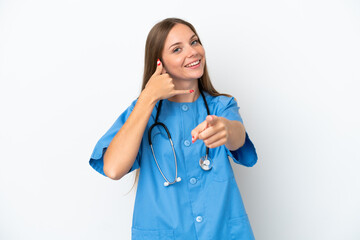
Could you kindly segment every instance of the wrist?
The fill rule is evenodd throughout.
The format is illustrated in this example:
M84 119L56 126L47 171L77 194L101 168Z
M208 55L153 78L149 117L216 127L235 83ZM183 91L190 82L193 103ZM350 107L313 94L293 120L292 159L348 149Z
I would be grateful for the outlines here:
M141 101L142 101L152 104L150 105L155 105L158 101L158 99L150 92L145 88L140 94L139 99Z
M225 145L229 150L234 151L238 149L243 146L245 139L245 131L243 126L241 122L239 121L233 121L226 119L226 124L228 131L228 137L227 141Z

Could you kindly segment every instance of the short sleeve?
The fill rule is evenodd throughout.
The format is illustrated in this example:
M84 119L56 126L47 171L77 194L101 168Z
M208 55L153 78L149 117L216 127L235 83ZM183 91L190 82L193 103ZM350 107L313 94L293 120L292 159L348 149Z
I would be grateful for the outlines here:
M91 155L89 162L90 166L98 172L105 176L106 176L103 170L103 158L107 148L114 137L126 121L130 115L136 103L136 99L117 119L107 132L101 137L95 146L95 147ZM129 171L130 172L140 167L141 146L140 145L139 150L139 151L132 167Z
M235 163L250 167L256 164L257 160L257 155L256 150L252 142L249 137L247 131L244 145L238 149L234 151L231 151L226 148L228 152L228 155L232 158ZM226 98L224 97L221 101L224 107L223 111L222 112L219 116L223 117L229 120L235 120L239 121L243 124L243 121L240 115L238 105L236 101L233 97L231 98Z

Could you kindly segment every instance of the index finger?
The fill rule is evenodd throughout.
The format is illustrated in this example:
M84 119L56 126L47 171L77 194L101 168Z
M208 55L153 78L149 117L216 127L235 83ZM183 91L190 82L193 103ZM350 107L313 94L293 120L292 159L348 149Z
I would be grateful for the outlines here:
M205 120L196 127L191 131L192 139L193 144L198 138L199 134L203 131L208 127L208 124L206 120Z

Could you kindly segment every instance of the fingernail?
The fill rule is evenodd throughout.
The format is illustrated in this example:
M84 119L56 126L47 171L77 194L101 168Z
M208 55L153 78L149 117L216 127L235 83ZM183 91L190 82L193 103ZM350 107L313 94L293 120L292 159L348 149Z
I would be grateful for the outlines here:
M161 63L159 59L157 59L157 65L159 66Z
M195 90L190 90L190 93L193 93L194 91Z

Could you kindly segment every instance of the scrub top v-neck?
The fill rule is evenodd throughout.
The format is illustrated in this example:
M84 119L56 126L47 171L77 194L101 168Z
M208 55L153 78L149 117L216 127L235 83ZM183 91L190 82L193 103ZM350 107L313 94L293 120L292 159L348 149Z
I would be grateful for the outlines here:
M245 144L235 151L229 151L224 145L209 150L209 155L213 161L213 168L209 171L203 171L199 165L199 160L206 151L206 147L201 139L192 144L191 130L206 119L207 113L202 97L198 97L195 102L174 102L164 99L158 121L163 122L168 128L171 134L177 158L178 174L181 178L181 182L165 187L163 178L154 160L147 136L149 128L155 121L157 105L155 107L149 120L142 139L137 156L130 172L140 167L140 173L133 214L132 231L132 239L136 240L177 239L191 240L228 239L254 239L252 231L238 187L236 183L231 165L228 157L232 158L235 163L250 167L257 163L257 153L247 133ZM174 178L175 169L173 152L164 129L160 127L154 127L151 134L151 138L158 163L165 175L172 179ZM119 117L111 127L101 138L96 145L91 156L90 165L97 171L105 176L103 169L103 156L110 142L125 122L134 108L136 99ZM219 96L215 97L204 92L211 114L231 120L242 121L237 103L233 97Z

